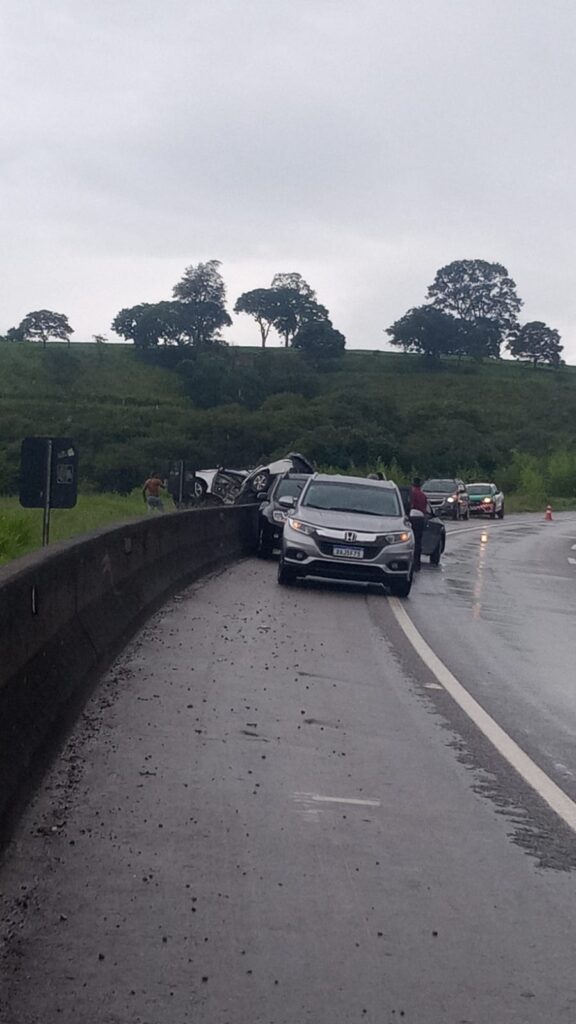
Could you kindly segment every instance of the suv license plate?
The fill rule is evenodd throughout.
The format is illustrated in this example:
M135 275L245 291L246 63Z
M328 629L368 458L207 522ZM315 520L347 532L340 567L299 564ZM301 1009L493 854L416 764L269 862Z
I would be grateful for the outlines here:
M364 548L359 548L338 546L334 546L333 551L333 555L336 557L340 557L358 559L363 559L364 555Z

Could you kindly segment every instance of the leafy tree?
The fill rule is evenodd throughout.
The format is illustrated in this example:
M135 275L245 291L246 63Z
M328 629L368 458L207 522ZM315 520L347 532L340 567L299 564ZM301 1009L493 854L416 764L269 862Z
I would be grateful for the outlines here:
M329 317L328 310L314 299L292 288L282 288L274 289L277 300L277 314L274 321L274 326L284 340L285 348L290 345L299 329L306 323L311 322L328 321Z
M438 270L434 281L428 290L427 297L437 309L467 321L475 322L489 320L500 329L501 340L506 331L515 326L522 301L517 295L515 282L509 277L507 269L503 265L480 260L462 260L453 262Z
M561 353L563 349L558 331L549 327L544 323L539 321L533 321L525 324L511 333L507 343L508 348L513 356L520 359L529 359L535 368L539 363L557 367L561 364Z
M191 344L197 347L206 347L221 341L219 332L225 326L230 326L232 322L225 308L226 292L224 282L219 270L220 260L210 260L205 263L201 263L187 267L181 281L174 286L173 295L180 305L187 308L180 310L182 332Z
M173 297L182 302L214 302L224 306L226 297L225 285L219 269L221 265L221 261L213 259L204 263L200 262L196 265L191 265L186 268L183 277L173 288Z
M273 325L284 340L285 347L289 347L301 326L307 322L328 320L329 316L327 309L317 302L315 292L298 272L276 274L273 279L271 287L276 296L277 304L277 313Z
M296 272L289 272L287 273L278 273L274 275L271 286L273 290L278 290L287 288L296 291L302 296L311 300L316 300L316 293L300 274Z
M461 319L457 321L458 333L454 353L460 357L467 356L479 361L486 357L498 358L500 353L501 337L500 328L492 321L486 318L475 321Z
M322 358L338 356L344 352L346 341L344 335L333 327L328 319L319 321L310 321L301 325L293 339L292 346L310 355Z
M219 304L210 300L189 302L165 301L153 304L142 303L134 307L121 310L112 323L112 329L127 340L132 340L138 349L150 349L160 345L194 346L200 348L221 342L218 336L220 328L231 323L230 317Z
M220 336L220 331L223 327L231 325L232 321L225 309L220 303L210 300L202 301L181 303L178 318L179 327L181 332L180 337L186 340L178 342L192 345L198 348L208 348L214 346L222 346L226 344Z
M31 341L40 341L44 349L50 339L66 341L70 345L70 336L73 332L66 315L47 310L39 310L27 314L16 329L24 340Z
M279 312L277 291L271 288L260 288L243 293L238 299L234 307L236 313L242 312L254 317L260 329L261 341L263 349Z
M5 340L11 342L20 342L25 340L23 330L22 332L21 326L9 328L5 336Z
M417 352L423 354L428 360L436 360L442 355L452 354L457 350L459 334L459 322L453 317L432 306L425 305L410 310L390 327L386 329L391 344L402 348L408 352Z
M117 315L111 325L112 330L121 337L133 342L137 348L144 349L153 348L160 344L177 344L182 336L181 326L179 320L180 304L168 301L164 301L156 304L144 303L121 310Z

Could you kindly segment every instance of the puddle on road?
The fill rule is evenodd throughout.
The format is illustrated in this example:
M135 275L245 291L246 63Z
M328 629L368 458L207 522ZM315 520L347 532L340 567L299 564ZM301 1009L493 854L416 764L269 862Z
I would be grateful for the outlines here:
M490 535L487 531L469 541L464 550L460 549L446 560L447 571L443 574L446 587L446 596L469 609L473 619L481 619L492 624L500 634L510 643L516 629L522 622L521 616L503 603L504 595L498 584L497 570L488 564L490 549ZM516 531L512 530L508 533L525 535L530 530ZM474 544L474 552L469 550Z

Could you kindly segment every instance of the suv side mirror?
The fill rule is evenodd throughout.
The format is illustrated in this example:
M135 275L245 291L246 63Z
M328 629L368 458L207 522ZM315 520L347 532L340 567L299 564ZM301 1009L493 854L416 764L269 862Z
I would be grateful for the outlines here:
M268 496L268 492L264 491L259 491L256 496L257 497L257 501L261 502L265 502L266 501Z
M296 501L293 496L283 496L278 499L278 504L282 507L287 509L291 509L295 507Z

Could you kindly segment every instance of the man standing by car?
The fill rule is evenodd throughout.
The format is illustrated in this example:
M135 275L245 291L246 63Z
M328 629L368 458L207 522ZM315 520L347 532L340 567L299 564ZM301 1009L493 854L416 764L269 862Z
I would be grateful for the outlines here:
M410 491L410 520L414 536L415 543L414 552L414 571L420 571L421 565L422 538L426 522L426 515L430 513L430 510L427 497L421 488L421 479L415 476Z
M145 503L149 512L163 512L164 508L161 496L161 492L166 486L158 472L152 472L149 478L145 481L142 492Z

